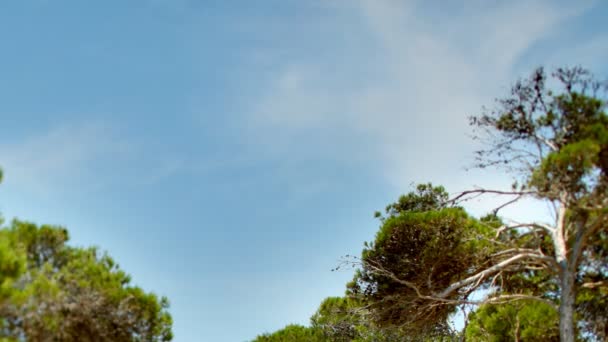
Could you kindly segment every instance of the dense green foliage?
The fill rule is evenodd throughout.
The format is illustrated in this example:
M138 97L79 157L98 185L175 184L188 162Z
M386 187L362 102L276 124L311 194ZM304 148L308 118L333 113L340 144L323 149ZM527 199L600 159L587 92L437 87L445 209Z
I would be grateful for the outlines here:
M584 253L584 259L578 277L579 282L584 285L579 287L576 300L577 312L580 316L580 327L582 331L596 337L599 340L608 340L608 237L608 233L604 230L594 237L591 246Z
M521 301L507 304L495 305L483 305L469 316L470 321L466 329L466 340L473 341L505 342L512 341L544 341L548 342L555 341L559 341L558 314L554 308L546 304L533 302L526 302Z
M363 306L363 303L352 297L329 297L324 300L315 314L311 317L311 327L321 331L326 341L345 342L349 341L364 342L372 342L407 341L406 335L400 328L384 328L377 325L369 318L370 313L369 309Z
M358 312L360 304L349 298L339 297L329 297L324 300L315 314L311 318L311 326L322 332L326 338L336 341L351 341L361 335L361 331L365 322L362 312Z
M269 333L258 336L253 342L289 342L293 341L312 342L319 342L326 341L323 336L321 332L316 329L299 325L292 324L287 326L284 328L273 333Z
M113 259L93 248L76 248L67 245L68 231L60 227L44 225L38 226L32 223L15 220L0 230L0 337L7 341L96 341L171 341L171 318L167 310L168 304L167 300L145 292L140 288L130 285L130 277L120 269Z
M309 327L298 325L289 325L273 333L269 333L258 336L253 342L294 341L312 342L323 341L346 342L374 342L415 341L428 342L432 340L427 338L420 339L419 336L412 337L400 328L378 327L369 317L369 310L363 306L361 302L349 297L329 297L324 300L317 311L311 318L311 323ZM433 337L432 341L445 341ZM445 338L446 342L452 340Z

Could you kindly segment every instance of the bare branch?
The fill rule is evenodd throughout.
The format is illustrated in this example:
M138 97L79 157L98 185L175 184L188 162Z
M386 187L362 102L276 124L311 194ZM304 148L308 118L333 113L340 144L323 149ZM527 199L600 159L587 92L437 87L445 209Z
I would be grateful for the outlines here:
M557 151L558 149L558 147L552 142L550 140L540 136L536 135L534 135L534 138L541 142L553 151Z
M486 301L476 301L451 299L446 298L455 291L469 285L473 285L470 290L478 287L485 278L497 272L508 269L508 267L515 265L526 260L534 260L541 261L541 265L537 265L534 269L546 267L547 263L551 266L556 267L552 258L532 252L528 249L519 249L520 253L509 258L472 276L453 284L441 292L429 295L423 293L415 283L401 279L392 272L380 266L370 262L365 263L369 270L379 275L387 276L394 281L407 287L413 290L418 298L429 300L446 304L482 304ZM521 266L525 268L534 267L523 263ZM508 252L514 252L518 249L513 249Z
M581 286L581 287L591 289L602 287L608 287L608 281L599 281L597 282L587 283L583 283Z
M524 228L530 228L534 230L540 230L545 231L549 233L552 233L555 229L556 228L540 223L516 223L518 224L510 225L506 225L501 227L497 229L496 237L498 237L502 232L513 229Z
M475 283L479 283L480 279L483 279L509 266L527 259L532 259L541 260L547 262L551 262L552 258L534 253L520 253L510 258L496 264L474 275L453 284L440 293L436 294L436 297L443 298L447 297L455 291L465 286Z
M499 206L493 210L493 214L498 216L498 212L504 208L520 200L523 196L520 195L515 198L504 203Z
M530 190L522 191L507 191L487 189L481 188L476 189L464 191L460 193L453 198L447 201L450 203L457 203L463 201L469 200L485 194L508 195L518 196L518 198L522 198L525 196L535 195L539 194L535 191Z
M509 249L503 250L502 251L495 253L491 255L492 257L501 256L506 254L519 253L536 253L536 250L527 248L513 248Z

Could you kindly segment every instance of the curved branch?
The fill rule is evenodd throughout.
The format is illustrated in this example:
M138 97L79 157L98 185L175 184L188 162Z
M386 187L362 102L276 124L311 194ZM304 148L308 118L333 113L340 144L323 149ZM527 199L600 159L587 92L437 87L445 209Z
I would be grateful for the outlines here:
M442 292L429 295L423 294L419 288L415 283L399 278L392 272L380 266L370 262L365 262L365 265L373 272L379 275L387 276L394 281L413 290L419 298L447 304L483 304L485 301L477 301L450 299L446 298L455 291L472 284L474 288L479 286L485 278L497 272L507 269L509 267L526 260L539 260L545 263L549 263L553 267L554 261L552 258L525 250L511 257L470 277L462 280L451 285Z
M487 189L480 188L478 189L469 190L461 192L457 195L451 199L446 202L449 203L456 203L460 201L470 199L486 194L506 195L519 196L518 200L519 199L525 196L532 195L536 195L539 193L531 190L523 191L507 191ZM473 195L472 197L466 197Z
M608 286L608 281L604 281L606 280L602 281L587 283L583 283L581 286L581 287L591 289Z
M520 253L480 272L474 275L453 284L440 293L436 294L436 297L443 298L447 297L455 291L463 287L471 284L478 283L483 279L497 272L506 268L511 265L527 259L532 259L541 260L547 262L551 262L552 258L534 253Z
M541 223L516 223L518 224L501 226L497 231L496 236L497 237L503 232L507 230L521 228L532 228L534 229L546 231L546 232L551 233L555 230L555 228Z

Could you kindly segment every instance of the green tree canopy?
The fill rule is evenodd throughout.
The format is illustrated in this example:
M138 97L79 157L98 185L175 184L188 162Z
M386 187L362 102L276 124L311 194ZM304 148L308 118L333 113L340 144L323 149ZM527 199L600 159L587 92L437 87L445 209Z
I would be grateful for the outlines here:
M453 305L437 305L436 299L429 295L443 291L453 283L475 271L475 265L486 262L493 246L484 239L491 237L491 228L466 214L462 208L446 206L447 194L442 187L434 187L430 184L418 185L417 190L401 197L397 203L388 206L386 210L387 216L382 218L382 225L373 242L366 245L361 258L361 269L357 272L353 281L348 285L349 295L361 299L370 309L374 321L381 326L406 326L411 334L418 333L426 335L442 335L450 333L446 320L455 310ZM447 304L462 298L463 294L458 291L452 291L441 298Z
M517 341L525 342L528 341L559 341L559 330L558 325L559 319L557 311L551 306L543 303L520 301L504 304L487 304L481 306L469 316L469 324L467 325L465 334L467 340L472 341L504 342Z
M0 337L8 341L50 341L171 341L171 317L168 312L168 301L130 285L130 277L120 269L113 259L94 248L79 248L68 246L68 232L64 228L46 225L39 226L28 222L13 220L10 225L0 228Z
M309 342L319 342L328 341L323 336L321 332L314 328L304 326L295 324L291 324L273 333L268 333L257 336L252 342L290 342L294 341Z
M273 333L264 334L257 337L254 342L297 341L310 342L324 341L347 342L377 342L412 341L399 329L387 329L376 326L368 317L369 312L360 302L348 297L329 297L324 300L311 318L311 327L291 324Z
M401 329L392 327L391 328L381 327L377 325L369 318L370 312L368 308L364 306L362 302L350 297L329 297L322 302L317 311L311 318L311 327L321 331L326 341L347 342L373 342L408 341L409 339Z

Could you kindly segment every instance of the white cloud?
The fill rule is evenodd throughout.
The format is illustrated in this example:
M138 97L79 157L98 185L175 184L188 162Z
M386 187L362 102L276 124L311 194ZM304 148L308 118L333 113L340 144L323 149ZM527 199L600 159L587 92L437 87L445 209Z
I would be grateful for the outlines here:
M468 137L467 116L478 113L483 105L492 105L492 99L503 94L514 79L525 53L537 42L559 32L559 25L565 20L573 18L589 8L589 4L569 5L546 1L475 2L446 14L441 12L442 8L425 8L428 4L420 1L360 0L356 1L332 1L329 10L342 13L326 20L333 21L331 27L349 36L342 41L334 41L333 50L323 52L311 51L295 60L285 60L277 64L274 78L266 87L264 94L254 105L248 122L252 143L281 159L290 160L305 155L309 158L330 159L347 162L374 164L388 181L403 189L413 182L429 180L439 183L461 185L463 168L471 155L472 143ZM325 37L314 36L310 39L328 39L339 34L329 34ZM545 56L548 60L552 51L547 51ZM340 58L326 58L329 54Z

